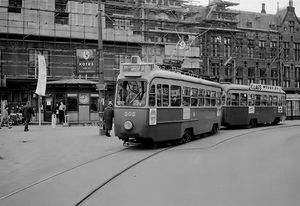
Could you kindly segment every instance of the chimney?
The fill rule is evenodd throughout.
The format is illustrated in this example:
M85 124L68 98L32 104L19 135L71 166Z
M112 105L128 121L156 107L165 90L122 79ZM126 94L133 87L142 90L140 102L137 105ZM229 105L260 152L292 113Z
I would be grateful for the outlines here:
M265 5L265 3L262 3L262 8L261 13L262 13L266 14Z

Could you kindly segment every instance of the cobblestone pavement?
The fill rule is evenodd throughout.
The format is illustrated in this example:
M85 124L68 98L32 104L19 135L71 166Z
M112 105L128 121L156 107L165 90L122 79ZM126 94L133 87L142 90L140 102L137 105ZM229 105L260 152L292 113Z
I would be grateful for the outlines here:
M54 128L50 125L29 125L29 132L23 132L24 126L15 126L11 129L3 128L0 131L0 197L8 193L23 187L27 185L67 169L74 167L83 163L100 157L104 155L123 148L122 141L115 137L112 130L112 137L101 136L99 133L99 127L90 125L88 126L77 126L65 127L58 125Z

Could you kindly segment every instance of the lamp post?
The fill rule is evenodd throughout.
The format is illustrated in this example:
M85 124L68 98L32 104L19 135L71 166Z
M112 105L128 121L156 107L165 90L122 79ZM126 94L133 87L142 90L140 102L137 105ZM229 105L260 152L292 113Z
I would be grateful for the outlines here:
M99 90L99 104L100 102L99 109L99 134L104 136L105 132L103 128L103 124L104 104L104 93L105 89L104 80L104 66L103 51L103 47L102 28L102 21L101 2L103 0L98 0L98 44L98 62L98 75L100 88L98 88Z

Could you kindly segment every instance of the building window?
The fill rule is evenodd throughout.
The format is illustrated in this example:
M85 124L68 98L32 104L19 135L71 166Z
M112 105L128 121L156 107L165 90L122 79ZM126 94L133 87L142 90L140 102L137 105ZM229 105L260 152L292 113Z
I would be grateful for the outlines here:
M218 56L218 45L221 40L221 37L218 37L214 36L216 37L211 37L211 55L214 56Z
M249 78L247 81L248 85L250 85L250 84L255 82L255 79L253 78Z
M78 111L78 101L77 94L67 94L67 111Z
M290 84L289 80L284 80L283 83L283 87L284 87L288 88L290 85Z
M288 60L289 58L289 48L290 50L289 46L289 42L284 42L283 45L283 56L284 60Z
M300 43L294 43L294 57L296 61L299 61L300 59Z
M217 63L212 63L210 75L213 76L219 76L219 64Z
M114 20L114 28L117 29L123 30L127 30L132 28L131 23L131 19L133 19L133 16L131 15L124 15L118 14L114 14L112 15L117 17ZM161 28L165 27L163 25L165 24L163 24L159 27Z
M300 67L295 67L295 79L300 79Z
M271 70L271 76L270 74L271 78L277 78L278 76L278 70L274 68L272 69Z
M240 43L238 43L236 47L236 51L235 51L237 58L243 58L242 49L243 45Z
M9 0L9 3L8 12L15 13L21 13L22 7L22 0Z
M267 69L265 68L261 68L259 69L260 75L261 78L266 78L267 74Z
M199 44L200 50L199 48L200 52L199 50L199 55L200 57L204 56L204 47L205 49L204 44L204 38L203 37L199 37L200 46Z
M284 70L283 77L286 78L290 78L290 67L286 66L285 65Z
M294 33L295 27L295 22L294 21L290 21L289 23L290 33Z
M248 58L254 58L254 40L250 40L252 39L248 40L247 53Z
M47 76L49 76L51 75L49 63L49 51L41 50L29 50L29 60L28 75L33 76L36 78L38 77L38 55L43 55L45 59L47 70Z
M243 79L241 78L236 78L236 84L244 85L243 84Z
M265 40L264 42L264 40L260 40L259 43L259 57L260 59L264 59L266 54Z
M225 37L224 40L224 55L225 57L229 57L231 54L231 39L227 37Z
M278 86L278 80L276 79L271 79L271 85Z
M273 42L275 41L271 42L270 43L270 55L271 59L275 59L277 54L276 50L277 52L277 42Z
M248 77L255 77L255 68L254 67L250 67L249 69L248 67Z
M67 8L67 4L68 0L55 0L55 23L58 24L69 24L69 14L66 10Z
M260 79L259 81L259 85L260 84L266 85L266 79Z

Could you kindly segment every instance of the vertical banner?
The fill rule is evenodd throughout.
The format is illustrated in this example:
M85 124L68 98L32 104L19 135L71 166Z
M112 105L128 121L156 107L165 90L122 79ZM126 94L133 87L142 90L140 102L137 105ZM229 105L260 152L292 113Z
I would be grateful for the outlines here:
M38 81L36 91L35 93L41 96L45 96L46 87L47 73L46 65L44 56L40 55L38 55Z

